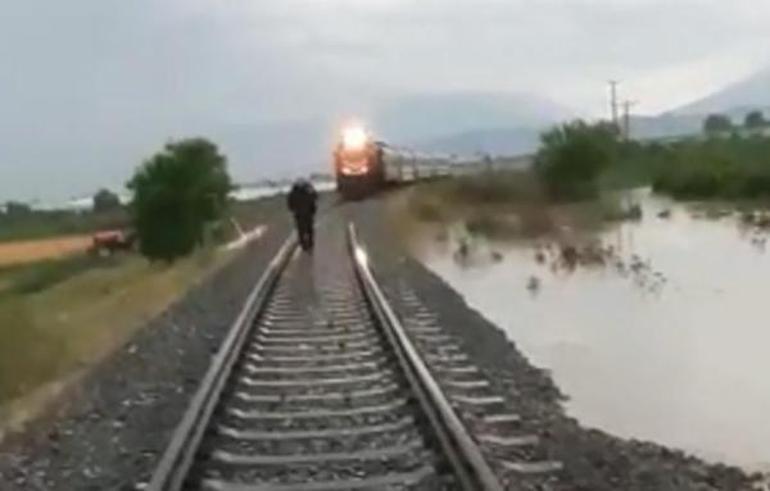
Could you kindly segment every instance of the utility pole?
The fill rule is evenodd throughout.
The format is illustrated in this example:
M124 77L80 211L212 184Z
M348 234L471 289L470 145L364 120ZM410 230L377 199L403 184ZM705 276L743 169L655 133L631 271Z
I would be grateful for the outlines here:
M631 133L630 132L630 108L637 104L637 101L625 100L623 104L624 115L623 136L626 141L630 140Z
M611 121L616 128L619 128L618 121L618 114L617 91L617 87L620 82L615 80L609 80L610 92Z

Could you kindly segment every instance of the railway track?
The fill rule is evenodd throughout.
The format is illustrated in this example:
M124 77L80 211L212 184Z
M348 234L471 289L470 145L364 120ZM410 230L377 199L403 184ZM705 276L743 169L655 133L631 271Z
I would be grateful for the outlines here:
M416 350L369 269L365 253L351 228L347 240L341 232L320 242L315 255L297 254L292 238L285 243L249 297L245 307L229 333L171 441L147 489L156 490L199 489L217 491L388 489L424 489L501 490L500 484Z

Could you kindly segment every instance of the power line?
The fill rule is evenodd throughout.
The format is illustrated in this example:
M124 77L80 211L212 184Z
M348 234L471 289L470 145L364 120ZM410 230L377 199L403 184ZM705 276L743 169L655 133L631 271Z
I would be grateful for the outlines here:
M623 123L624 121L623 130L623 136L625 140L630 140L631 135L630 120L630 109L638 103L638 101L628 100L624 100L622 104L624 113L623 114Z

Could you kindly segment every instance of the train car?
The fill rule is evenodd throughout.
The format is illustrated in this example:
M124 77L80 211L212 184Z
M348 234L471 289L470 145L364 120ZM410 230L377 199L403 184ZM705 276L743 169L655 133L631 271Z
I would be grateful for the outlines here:
M383 162L385 169L385 179L387 183L391 183L410 182L416 179L416 169L417 156L412 152L391 147L384 143L380 143L383 153Z
M334 152L334 165L338 192L344 197L350 199L361 198L383 187L386 181L383 144L375 141L367 134L363 128L351 127L343 131L341 140L337 145Z
M376 140L361 127L349 127L342 132L340 140L334 150L333 159L338 192L346 199L360 199L394 183L406 183L426 179L431 179L450 175L453 169L452 158L447 156L430 155L392 146Z

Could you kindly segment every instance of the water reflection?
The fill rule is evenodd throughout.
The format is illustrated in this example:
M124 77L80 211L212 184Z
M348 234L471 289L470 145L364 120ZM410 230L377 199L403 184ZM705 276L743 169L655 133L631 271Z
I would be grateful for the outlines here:
M536 365L549 368L568 397L567 410L588 426L599 427L617 435L653 440L694 452L702 457L742 465L751 469L770 468L770 326L767 307L770 258L765 252L766 229L745 221L736 213L701 214L659 199L644 199L644 220L616 224L582 243L566 245L557 241L531 242L504 245L469 239L461 254L455 246L458 232L452 230L443 242L434 241L424 261L511 336Z

